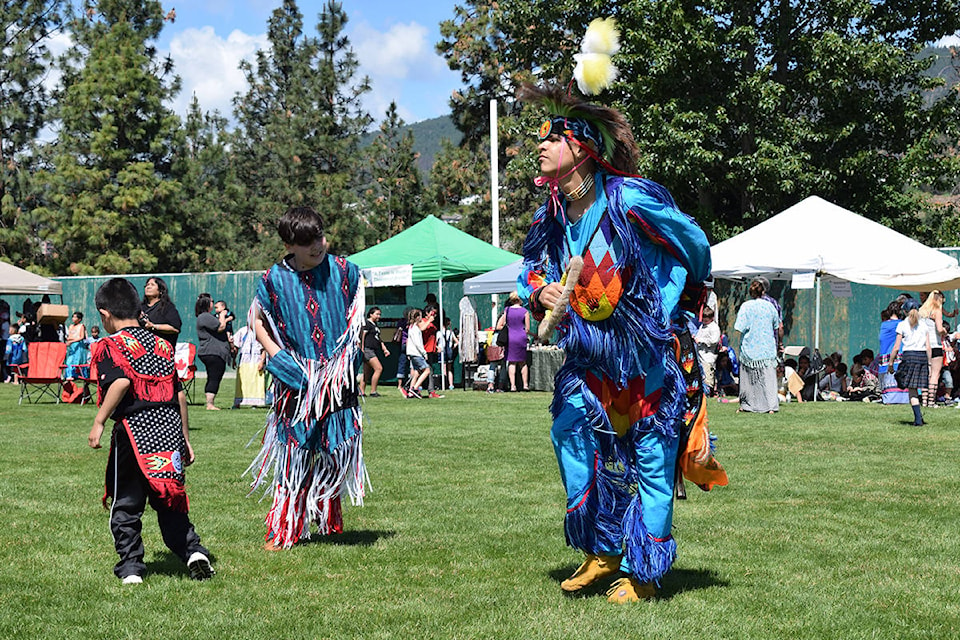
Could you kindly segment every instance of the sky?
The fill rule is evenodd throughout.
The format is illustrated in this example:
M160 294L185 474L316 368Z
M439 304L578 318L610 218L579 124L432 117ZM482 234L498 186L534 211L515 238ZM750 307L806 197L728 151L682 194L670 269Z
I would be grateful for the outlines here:
M342 0L348 19L345 32L360 63L359 76L369 76L373 90L365 96L365 108L379 124L391 100L396 102L400 116L409 124L449 113L448 101L452 92L461 85L459 74L448 69L446 63L434 50L439 38L439 22L453 17L456 0ZM267 45L266 32L268 19L281 0L191 0L182 4L174 0L162 0L165 11L176 10L174 23L167 23L157 43L160 54L171 54L182 83L181 95L171 107L182 116L195 93L204 111L217 110L231 118L231 100L236 93L245 91L246 83L237 65L241 59L253 59L257 50ZM300 0L297 5L304 17L304 32L313 36L323 0Z

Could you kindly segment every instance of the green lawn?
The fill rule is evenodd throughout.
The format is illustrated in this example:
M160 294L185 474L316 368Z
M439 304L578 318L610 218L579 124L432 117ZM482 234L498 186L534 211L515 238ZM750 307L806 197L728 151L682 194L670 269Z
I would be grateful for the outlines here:
M677 504L674 521L680 556L656 600L630 605L609 605L600 591L569 598L558 586L581 560L562 540L563 496L550 443L546 393L488 395L454 390L444 400L406 401L388 386L385 397L366 402L365 454L373 486L364 508L346 508L344 535L303 544L286 553L262 551L265 503L246 495L248 484L241 476L255 451L245 447L263 423L264 410L207 412L193 406L191 438L199 460L187 473L193 520L204 542L216 556L218 576L206 583L193 582L163 546L151 511L144 517L148 572L143 586L122 586L110 571L115 560L106 513L100 505L107 452L86 447L93 407L17 404L16 387L3 384L0 388L0 550L0 638L416 638L705 638L960 638L960 412L950 409L929 410L926 428L911 428L909 408L847 403L789 404L777 415L735 415L736 404L711 404L711 425L720 438L719 457L729 472L731 485L706 494L688 484L689 500Z

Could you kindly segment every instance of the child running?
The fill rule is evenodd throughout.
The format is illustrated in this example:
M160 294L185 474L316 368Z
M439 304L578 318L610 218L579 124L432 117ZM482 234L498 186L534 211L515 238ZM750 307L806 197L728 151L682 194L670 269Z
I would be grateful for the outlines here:
M193 579L204 580L214 575L209 553L201 544L188 515L189 504L184 484L184 467L194 462L195 456L189 441L186 397L175 372L173 350L170 343L139 326L140 301L136 288L124 278L113 278L104 283L96 293L95 302L105 329L111 335L98 342L95 355L101 404L88 438L89 446L101 449L100 441L108 418L114 418L106 476L104 507L111 497L110 525L119 559L113 571L124 584L140 584L145 570L141 520L147 501L157 513L159 527L166 546L186 564Z
M424 345L422 328L423 316L421 310L415 310L410 313L407 339L406 354L409 359L411 372L409 385L407 392L407 398L423 399L421 387L430 370L427 360L427 353Z

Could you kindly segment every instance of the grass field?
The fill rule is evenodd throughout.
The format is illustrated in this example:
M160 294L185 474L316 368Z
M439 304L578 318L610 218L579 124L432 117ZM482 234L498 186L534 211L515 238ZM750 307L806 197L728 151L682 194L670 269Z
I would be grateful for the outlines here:
M909 427L909 408L848 403L786 404L779 415L736 415L736 404L710 404L712 429L721 437L718 455L730 474L731 485L706 494L688 484L690 499L677 505L674 522L680 555L655 601L611 606L600 591L565 597L558 585L581 561L563 542L563 496L550 443L546 393L492 395L454 390L443 400L405 401L387 386L387 396L366 402L365 454L373 485L365 507L346 509L344 536L315 540L279 554L262 551L265 503L246 495L248 483L241 475L255 452L245 447L264 421L263 410L207 412L193 407L191 438L199 460L187 473L193 522L216 558L218 575L209 582L195 583L163 546L151 511L144 517L148 572L143 586L122 586L110 571L115 561L106 514L100 505L107 452L86 447L93 407L16 404L16 387L0 385L0 550L0 638L417 638L733 638L960 638L960 412L950 409L929 410L926 428Z

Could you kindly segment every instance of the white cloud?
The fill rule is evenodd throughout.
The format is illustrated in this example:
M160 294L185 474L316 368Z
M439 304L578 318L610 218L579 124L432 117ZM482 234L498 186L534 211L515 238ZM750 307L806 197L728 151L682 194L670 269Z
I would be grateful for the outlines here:
M955 47L960 46L960 33L949 36L946 36L937 41L933 43L933 46L938 47Z
M379 31L363 21L352 30L348 28L351 43L360 65L359 76L368 75L373 89L364 98L364 105L377 122L381 121L390 103L397 102L399 115L408 123L435 116L436 96L445 101L449 96L451 88L457 84L443 59L435 52L428 28L416 22L394 24L385 31Z
M181 77L182 83L181 93L171 106L179 114L184 115L195 93L203 111L219 110L225 117L232 117L232 99L237 92L245 92L247 85L243 74L238 67L242 59L252 60L257 50L268 47L268 41L265 34L250 35L236 29L225 39L217 35L212 26L189 28L174 36L170 44L170 53L175 65L175 72Z

